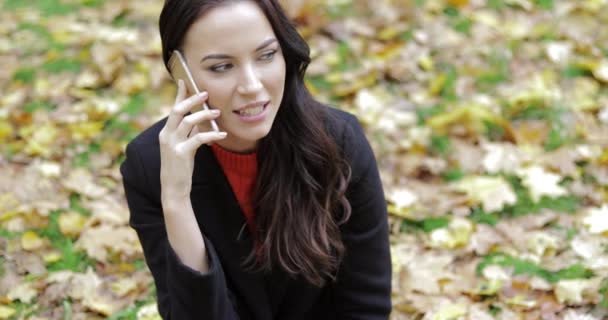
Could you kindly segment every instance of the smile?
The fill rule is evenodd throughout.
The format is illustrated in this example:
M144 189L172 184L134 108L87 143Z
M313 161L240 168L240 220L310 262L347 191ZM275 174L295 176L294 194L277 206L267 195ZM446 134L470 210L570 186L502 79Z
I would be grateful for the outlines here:
M262 104L258 103L254 105L249 107L244 108L240 110L232 111L236 114L242 117L254 117L259 115L264 112L264 111L267 107L269 103L269 101L266 102Z

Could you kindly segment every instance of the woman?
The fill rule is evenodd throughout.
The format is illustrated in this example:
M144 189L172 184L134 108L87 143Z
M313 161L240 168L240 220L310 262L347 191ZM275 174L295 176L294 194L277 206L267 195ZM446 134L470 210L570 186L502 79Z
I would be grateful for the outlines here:
M169 116L148 128L127 146L125 162L120 166L131 216L130 224L137 232L156 285L159 311L164 319L387 319L391 309L390 295L391 269L385 201L374 155L355 116L324 106L314 100L304 86L303 77L309 61L309 49L275 0L166 0L159 22L165 66L173 50L181 50L198 86L207 92L188 97L183 82L179 83L176 101ZM203 124L214 118L223 132L203 131ZM205 101L211 109L191 112Z

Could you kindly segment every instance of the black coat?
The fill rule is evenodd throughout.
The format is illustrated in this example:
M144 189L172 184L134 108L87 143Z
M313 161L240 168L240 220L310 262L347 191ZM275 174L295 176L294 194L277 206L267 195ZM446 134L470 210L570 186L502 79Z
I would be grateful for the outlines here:
M329 119L327 125L329 131L342 149L352 169L352 177L346 194L353 208L350 220L339 228L347 252L337 274L337 282L328 284L322 288L316 288L299 278L293 279L278 269L267 275L247 272L241 266L241 262L251 251L253 242L240 207L222 170L209 147L204 145L196 152L191 196L192 206L203 235L208 254L210 270L204 274L183 265L168 243L160 198L160 157L158 136L167 119L161 120L137 136L126 148L126 159L120 167L130 213L130 226L136 230L142 245L147 265L151 271L156 285L159 311L164 319L184 320L189 319L282 319L387 319L391 310L391 267L386 206L382 187L373 153L356 118L352 114L328 107Z

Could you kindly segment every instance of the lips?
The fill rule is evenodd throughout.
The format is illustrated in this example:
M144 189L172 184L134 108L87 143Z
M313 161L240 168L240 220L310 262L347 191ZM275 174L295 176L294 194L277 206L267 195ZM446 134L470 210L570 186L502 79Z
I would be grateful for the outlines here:
M261 102L256 102L248 104L232 112L240 116L249 117L256 116L262 113L265 109L269 103L269 101L259 101Z

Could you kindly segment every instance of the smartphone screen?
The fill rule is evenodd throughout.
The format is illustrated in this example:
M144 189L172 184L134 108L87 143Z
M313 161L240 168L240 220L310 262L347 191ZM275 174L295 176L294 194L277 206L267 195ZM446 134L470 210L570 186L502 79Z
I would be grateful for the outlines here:
M174 50L169 60L169 68L171 72L171 75L176 84L177 84L180 79L184 81L187 89L187 97L201 92L197 86L184 58L178 50ZM206 131L212 131L219 132L219 128L215 120L199 124L199 128L201 132ZM193 113L202 109L208 110L209 108L206 102L200 107L194 107L191 112Z

